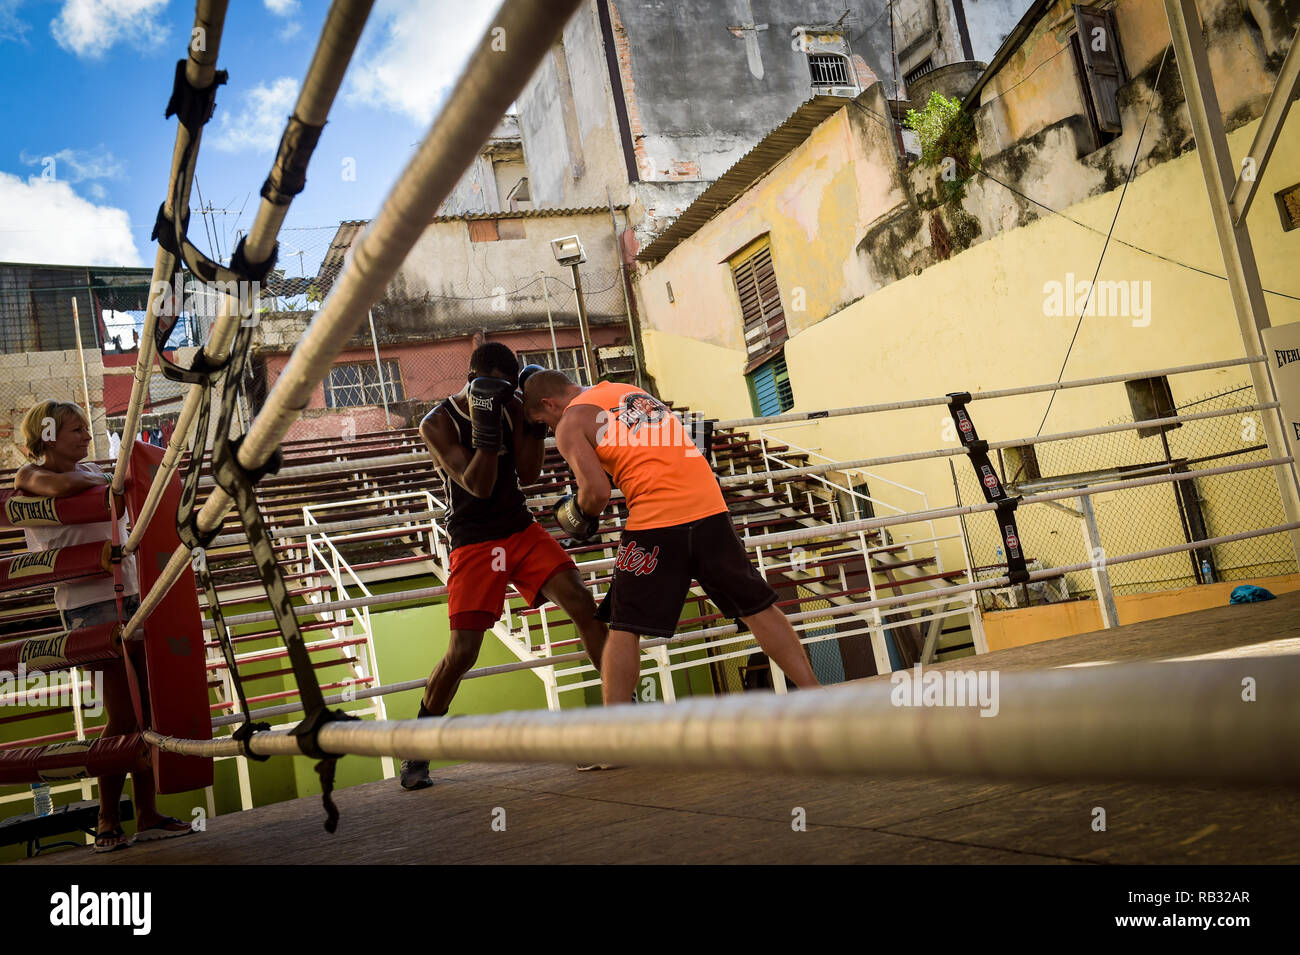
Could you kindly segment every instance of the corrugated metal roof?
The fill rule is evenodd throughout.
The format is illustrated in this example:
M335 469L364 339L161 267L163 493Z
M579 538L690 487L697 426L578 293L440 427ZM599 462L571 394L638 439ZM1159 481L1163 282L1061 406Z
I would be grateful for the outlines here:
M730 205L794 149L803 143L821 123L847 105L848 101L844 96L818 95L805 102L735 163L701 194L664 230L636 256L639 261L657 261Z
M567 208L552 208L478 213L435 217L430 221L437 223L472 220L521 218L542 218L602 214L609 215L609 206L597 206L595 207ZM615 205L613 209L621 211L627 209L626 205Z

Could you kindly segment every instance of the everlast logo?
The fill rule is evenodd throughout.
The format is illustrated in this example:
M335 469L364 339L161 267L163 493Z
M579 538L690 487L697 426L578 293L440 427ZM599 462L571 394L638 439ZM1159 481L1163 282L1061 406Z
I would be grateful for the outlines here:
M638 576L651 573L657 567L657 556L659 548L656 546L648 552L634 542L621 542L614 567L618 569Z
M35 497L11 497L5 504L5 512L9 523L14 526L35 526L56 525L60 523L56 515L53 498Z
M20 662L29 669L36 670L51 669L67 665L65 650L68 634L62 633L54 636L42 638L33 638L25 641L20 652Z
M8 570L8 579L14 579L20 577L52 572L60 550L55 549L41 552L24 554L11 559Z
M1277 367L1280 368L1292 362L1300 361L1300 349L1275 349L1275 357L1277 361Z
M969 437L973 431L973 425L964 411L959 410L956 412L958 420L958 426L964 435Z
M42 781L53 781L85 778L89 775L86 766L77 766L61 767L39 770ZM42 759L48 757L74 753L80 755L89 752L93 741L69 741L46 746L41 755Z
M1293 422L1293 428L1295 435L1296 440L1300 442L1300 422Z

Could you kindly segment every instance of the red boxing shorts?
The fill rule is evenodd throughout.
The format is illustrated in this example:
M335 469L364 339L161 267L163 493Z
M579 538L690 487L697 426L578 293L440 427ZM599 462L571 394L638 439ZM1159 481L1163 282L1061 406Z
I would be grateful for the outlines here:
M566 552L535 520L527 528L506 538L464 545L451 551L449 582L449 617L451 629L481 631L490 628L501 615L508 584L514 584L531 608L545 601L539 593L547 581L557 573L575 565Z

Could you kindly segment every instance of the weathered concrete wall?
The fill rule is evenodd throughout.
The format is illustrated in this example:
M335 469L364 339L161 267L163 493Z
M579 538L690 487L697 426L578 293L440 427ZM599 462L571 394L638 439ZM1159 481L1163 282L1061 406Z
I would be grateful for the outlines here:
M1022 224L1018 206L972 187L964 206L987 204L979 240L940 259L928 228L901 231L888 242L879 224L890 215L926 224L914 194L927 172L912 170L904 191L838 113L745 197L638 279L648 369L665 397L721 417L749 415L740 316L732 279L720 258L767 230L792 336L784 349L797 410L814 410L1053 381L1059 374L1079 317L1071 305L1053 311L1051 286L1090 280L1119 198L1117 185L1070 203L1072 185L1029 172L1015 181L1031 195L1061 211ZM1244 353L1226 282L1214 275L1223 268L1197 156L1184 152L1153 165L1131 183L1098 281L1136 284L1142 299L1126 313L1085 316L1065 370L1067 379L1217 360ZM1294 279L1300 233L1283 234L1271 194L1292 184L1300 167L1300 126L1287 124L1260 185L1248 222L1273 324L1300 322ZM840 460L945 447L944 408L822 421L778 434ZM1059 392L1043 433L1066 431L1130 417L1123 386ZM979 404L977 422L982 437L1001 441L1036 434L1046 406L1044 396ZM1255 527L1281 521L1270 471L1253 472L1232 502L1207 496L1208 521L1227 521L1243 499L1259 502ZM1101 504L1098 516L1108 554L1152 545L1131 517L1132 499L1121 495ZM882 467L880 475L925 492L931 507L951 502L954 493L947 461ZM1176 403L1249 382L1243 368L1172 377ZM1076 520L1045 513L1034 533L1053 533L1082 547ZM1141 504L1144 519L1179 527L1168 491ZM1249 122L1228 135L1233 155L1244 155L1257 123ZM1150 451L1131 432L1109 445L1135 458ZM1248 558L1250 543L1214 549L1225 567ZM881 490L886 501L915 510L919 500L899 491ZM1108 463L1083 458L1062 463L1061 470L1085 470ZM854 209L852 221L839 223L829 211L846 202ZM833 298L857 288L864 296L835 309ZM862 257L866 234L882 251L876 259ZM797 285L806 292L806 312L791 307ZM668 304L663 282L670 276L676 304ZM845 155L859 155L860 170L845 165ZM792 267L791 247L807 265ZM843 183L849 173L858 180L851 192ZM992 563L993 554L976 553L977 562ZM838 136L840 160L828 150ZM944 560L961 561L955 546Z
M899 70L899 80L928 57L936 67L960 61L965 59L955 17L949 0L904 0L895 5L893 12ZM883 62L885 70L881 75L892 94L894 73L887 56ZM888 29L888 15L886 15L886 32Z
M381 338L427 338L479 330L537 327L546 323L547 307L542 274L554 319L566 323L576 319L576 304L571 289L571 270L558 265L550 248L550 239L577 234L587 254L587 263L581 266L587 309L592 318L624 315L622 296L616 285L619 260L608 213L497 220L500 234L520 237L471 243L470 229L490 228L489 223L460 221L430 224L410 253L374 312L377 331Z
M880 0L759 0L719 3L708 0L689 0L668 6L650 0L622 0L613 4L630 46L630 89L624 89L629 100L635 100L642 134L634 137L641 178L649 180L715 179L812 94L807 56L791 40L794 27L833 24L847 11L854 18L847 27L856 39L869 24L875 26L853 42L853 49L878 76L887 74L889 37L879 18L887 6ZM758 31L730 30L751 25L767 27ZM748 47L757 47L751 59Z
M17 447L21 437L20 424L27 411L39 400L50 399L73 402L84 409L85 403L81 363L77 349L61 351L36 351L28 353L0 354L0 467L19 467L28 460ZM84 351L96 457L107 457L107 437L104 407L104 367L101 353L94 348Z
M491 137L439 208L439 216L474 214L505 210L505 197L510 187L526 172L523 163L518 117L508 113L498 124ZM498 166L520 166L520 171L502 188L502 171Z
M726 372L738 374L745 364L739 304L727 259L753 240L768 234L788 327L793 332L813 325L880 286L870 273L858 267L850 252L865 228L864 214L901 203L904 194L896 165L879 159L890 156L889 132L858 108L841 110L816 129L806 142L795 148L775 171L674 250L656 267L639 278L638 291L645 315L654 330L736 350L735 366ZM879 83L861 97L864 106L877 114L885 107ZM675 301L669 304L666 285L671 283Z
M607 186L615 203L627 203L627 177L596 6L593 0L572 16L564 31L562 42L545 58L517 102L525 158L529 171L534 207L585 207L605 204Z

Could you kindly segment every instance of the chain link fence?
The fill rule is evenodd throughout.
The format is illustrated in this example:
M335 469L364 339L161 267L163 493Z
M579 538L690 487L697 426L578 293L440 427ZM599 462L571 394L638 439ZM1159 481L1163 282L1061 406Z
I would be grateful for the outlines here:
M1072 513L1042 503L1023 507L1015 512L1023 549L1032 569L1045 569L1181 544L1283 523L1285 519L1272 468L1263 468L1094 495L1093 500L1102 554L1088 552L1078 498L1060 500ZM1036 482L1077 475L1094 485L1128 478L1246 463L1269 458L1261 412L1200 419L1144 438L1133 430L1034 445L1031 454L1000 454L997 462L1004 481L1028 495ZM1206 583L1282 575L1298 570L1287 534L1279 533L1108 566L1111 587L1116 596L1176 589ZM1013 596L994 590L981 593L982 609L989 610L1068 599L1097 597L1092 572L1066 573L1061 580L1025 585ZM979 577L990 578L1005 572L1005 559L995 517L990 512L967 516L962 523ZM1176 408L1178 414L1222 410L1257 403L1253 386L1245 384L1225 391L1203 395ZM959 502L967 505L985 500L972 470L962 459L954 460ZM1107 423L1135 420L1131 416Z
M418 267L405 265L337 361L289 438L339 437L417 424L436 403L464 387L471 352L485 340L500 341L518 353L522 361L562 370L581 383L591 383L578 326L578 294L568 269L516 274L471 258L464 267L438 267L436 275L420 275ZM94 436L93 459L107 459L120 442L150 290L151 270L0 265L0 469L21 466L19 424L31 405L47 397L88 407ZM245 424L254 416L340 274L362 222L334 226L283 229L276 269L255 290L235 290L254 309L252 354L245 370L238 420ZM634 373L627 307L619 268L581 267L581 289L596 360L595 377L625 377ZM186 274L172 296L180 312L166 344L181 365L208 339L225 292L195 283ZM168 380L155 368L149 377L140 437L165 445L174 428L188 386Z

